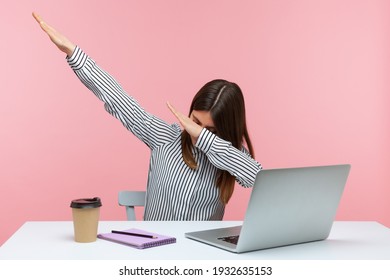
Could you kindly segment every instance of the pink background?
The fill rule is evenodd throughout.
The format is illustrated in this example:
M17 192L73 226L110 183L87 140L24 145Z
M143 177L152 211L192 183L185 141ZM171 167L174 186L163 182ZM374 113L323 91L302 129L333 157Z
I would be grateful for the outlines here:
M220 77L235 81L242 87L246 98L249 126L257 158L265 168L351 163L352 169L337 216L337 220L376 220L390 227L390 152L389 114L390 94L390 5L388 0L266 1L100 1L95 0L41 1L22 0L3 3L1 11L1 43L0 168L0 245L27 220L71 220L70 199L100 195L103 201L101 220L125 220L125 210L117 205L117 192L124 189L144 189L146 185L149 150L104 110L101 102L81 84L67 66L64 55L54 47L32 18L31 12L36 11L80 46L117 79L130 94L134 95L147 110L170 122L176 121L164 104L169 101L186 114L194 93L207 81ZM224 217L229 220L242 219L250 191L238 187Z

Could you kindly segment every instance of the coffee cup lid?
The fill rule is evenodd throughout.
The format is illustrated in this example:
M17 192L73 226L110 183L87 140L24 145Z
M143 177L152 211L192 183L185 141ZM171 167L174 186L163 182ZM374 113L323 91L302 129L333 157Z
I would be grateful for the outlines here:
M73 208L85 209L86 208L97 208L102 206L101 200L99 197L95 197L93 198L84 198L72 200L70 207Z

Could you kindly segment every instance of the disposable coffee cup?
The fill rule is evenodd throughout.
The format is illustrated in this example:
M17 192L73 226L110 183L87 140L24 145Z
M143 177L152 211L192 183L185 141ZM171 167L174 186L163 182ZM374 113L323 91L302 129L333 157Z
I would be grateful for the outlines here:
M100 208L102 205L100 198L95 197L93 198L84 198L72 200L70 207L72 208L72 212L74 229L74 241L83 243L92 242L96 241L100 211Z

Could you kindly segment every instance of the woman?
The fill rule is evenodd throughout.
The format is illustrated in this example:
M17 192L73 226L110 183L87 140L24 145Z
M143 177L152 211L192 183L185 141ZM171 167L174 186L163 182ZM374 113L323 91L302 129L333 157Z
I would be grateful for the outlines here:
M204 85L193 99L188 117L177 111L170 103L166 104L179 121L183 129L177 124L170 125L143 110L134 98L128 95L117 82L76 45L42 20L37 14L33 13L34 17L56 46L67 55L67 60L70 66L81 81L88 88L103 102L107 111L122 122L124 126L143 142L151 149L151 153L144 218L146 220L219 220L223 218L225 206L228 202L233 192L235 181L245 187L252 187L257 173L261 170L261 165L251 157L253 150L246 125L244 100L240 89L236 84L223 80L214 80ZM243 147L244 143L248 146L249 152Z

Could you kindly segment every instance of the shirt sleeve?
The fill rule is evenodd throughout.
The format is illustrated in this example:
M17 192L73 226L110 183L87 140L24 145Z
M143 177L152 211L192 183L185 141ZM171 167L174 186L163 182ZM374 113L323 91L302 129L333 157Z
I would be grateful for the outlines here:
M254 185L257 173L262 169L262 165L252 158L245 148L241 150L237 149L229 142L222 139L204 128L198 138L196 145L198 148L204 152L212 164L219 169L228 171L232 175L236 177L236 181L242 186L247 187L253 187Z
M84 52L77 46L72 55L67 57L68 64L83 84L95 94L104 104L105 110L122 122L122 124L138 138L152 149L161 144L171 140L176 137L181 130L177 124L169 125L155 116L150 114L143 109L134 98L128 95L117 81L109 74L102 69Z

